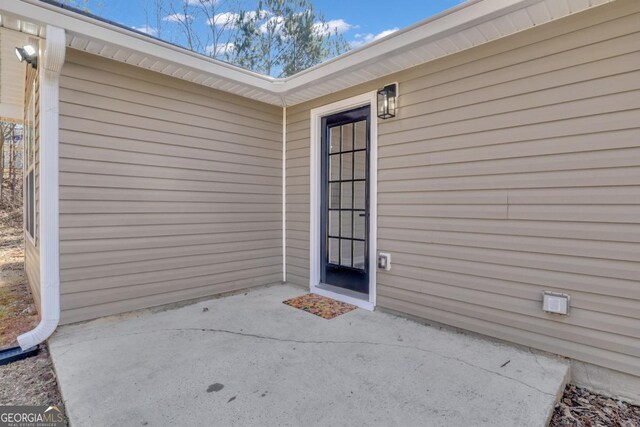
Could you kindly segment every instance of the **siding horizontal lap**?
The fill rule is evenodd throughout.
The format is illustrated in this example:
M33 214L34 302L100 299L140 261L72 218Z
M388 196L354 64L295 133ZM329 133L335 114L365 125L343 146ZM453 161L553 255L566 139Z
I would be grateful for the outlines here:
M154 153L141 153L129 151L79 146L67 143L61 147L60 157L71 160L94 161L102 161L106 156L113 163L135 166L145 165L166 168L175 168L198 171L209 171L214 170L225 173L262 176L267 177L277 177L281 174L277 167L267 167L247 164L243 164L240 172L238 164L223 162L217 160L186 158L171 155L158 155Z
M393 134L393 140L397 143L414 141L427 135L432 138L445 137L457 135L464 135L508 129L513 132L520 130L517 128L544 123L555 123L559 126L565 125L564 120L594 116L640 109L640 100L639 91L628 91L620 93L541 107L536 107L510 112L488 116L481 115L483 110L479 110L480 117L474 117L458 121L441 123L426 116L413 124L409 123L399 131L393 133L381 132L381 141Z
M208 224L225 223L264 223L268 228L281 217L281 213L255 212L229 213L196 213L192 212L178 213L155 213L132 213L120 214L116 216L102 213L77 215L71 214L65 217L65 221L61 223L61 227L66 228L84 227L93 226L97 227L114 226L148 226L146 225L176 226L186 224L200 224L204 225Z
M258 229L254 230L234 231L211 233L178 234L174 233L165 235L159 233L141 238L130 235L118 238L103 238L67 240L63 251L61 250L62 256L69 254L89 254L97 256L104 252L112 252L136 250L171 248L214 244L235 243L248 241L273 240L281 236L281 231L274 225L271 230Z
M591 187L602 187L626 185L640 185L640 169L635 167L627 168L611 168L558 171L551 171L503 174L499 175L462 176L426 178L416 177L412 179L392 181L380 181L379 192L388 192L408 190L413 191L449 190L496 189L512 188L516 189L525 188Z
M261 185L259 179L256 179L254 183L250 184L236 183L232 182L228 183L217 183L214 188L210 181L182 179L183 180L154 177L137 177L134 179L128 176L110 175L100 175L89 173L65 172L61 172L60 177L61 186L83 186L97 188L124 188L137 189L201 191L205 192L209 191L222 192L252 194L259 193L272 194L276 197L280 198L281 192L276 186Z
M454 157L448 162L439 163L435 160L432 164L414 166L406 165L401 168L379 170L380 179L387 181L419 178L434 178L452 176L470 176L493 175L534 172L556 172L573 170L632 167L637 165L633 160L640 156L640 148L631 147L609 150L587 151L559 154L545 155L500 159L490 159L477 160L470 158L466 161L454 153Z
M41 303L40 262L40 249L39 245L40 233L40 124L39 116L40 112L40 82L39 73L31 67L27 67L26 76L24 98L24 116L27 120L29 115L28 110L32 94L34 101L33 145L34 155L34 213L35 225L34 229L35 237L35 242L33 242L27 237L27 233L25 230L24 247L24 260L25 274L34 299L36 309L40 311Z
M82 106L61 102L60 107L60 115L79 119L90 120L96 128L107 124L119 124L107 130L119 129L123 131L129 131L131 135L143 135L151 136L161 134L166 138L170 138L179 143L182 138L189 138L202 141L205 145L210 147L207 141L216 140L218 149L230 152L269 158L277 158L277 150L273 140L242 135L242 126L236 126L238 132L234 133L203 128L198 128L185 124L175 124L156 119L129 114ZM82 130L90 130L85 125ZM262 148L268 145L272 148Z
M398 265L408 266L468 275L471 279L478 277L512 282L513 292L521 292L519 284L530 284L545 288L549 287L559 289L563 289L568 292L575 291L581 291L601 295L626 298L632 303L640 299L640 295L634 285L634 280L589 275L588 273L560 271L530 268L529 266L520 266L509 263L498 264L481 260L471 260L463 258L449 258L436 255L426 255L406 253L402 253Z
M387 156L397 156L419 154L473 147L490 146L520 142L533 142L527 146L523 145L524 155L535 155L536 151L531 145L539 142L542 146L554 143L553 139L576 136L583 139L588 134L600 134L593 137L603 137L606 132L639 128L636 120L640 110L629 110L598 114L595 121L593 116L581 117L543 123L533 123L528 125L504 129L496 129L488 131L479 131L470 135L453 135L437 137L433 134L425 131L418 138L411 140L401 140L385 136L379 139L381 159ZM590 149L609 149L601 144L599 148ZM585 147L598 147L596 143ZM561 150L564 146L556 142Z
M102 251L95 253L74 253L60 255L68 269L73 269L76 274L82 268L90 270L91 274L97 274L99 269L94 267L102 266L106 269L110 268L118 268L118 272L124 272L125 264L136 263L136 271L143 271L145 265L141 262L148 262L152 264L156 261L165 260L172 262L177 258L202 256L209 255L230 254L231 260L238 256L237 252L268 249L279 249L278 245L274 245L274 236L267 234L260 240L257 235L251 240L218 241L208 244L195 244L180 246L175 244L170 247L159 247L128 249L119 249L115 251ZM253 254L244 254L247 258Z
M148 135L140 134L142 140L131 138L137 135L135 131L129 132L121 132L114 128L101 130L102 134L90 133L91 137L87 138L87 130L93 125L82 119L70 118L65 122L68 127L60 130L61 138L65 143L72 147L66 147L67 152L74 152L76 146L91 148L106 149L114 150L113 156L121 156L120 151L127 153L136 153L151 154L161 156L167 156L178 159L194 159L215 161L220 163L221 156L224 156L224 163L237 166L253 166L275 168L280 164L276 158L268 158L231 153L220 149L220 145L217 144L213 146L200 139L186 137L176 138L159 133L152 138Z
M69 322L273 283L281 280L282 247L281 196L281 109L209 90L164 76L72 51L64 68L61 80L60 155L60 211L62 322Z
M160 281L169 281L208 276L211 281L219 274L248 269L254 270L256 281L262 280L260 272L265 271L277 263L277 256L226 262L222 264L209 263L201 265L174 266L167 264L165 269L121 275L109 276L67 281L67 287L63 293L72 292L89 292L93 290L132 286L153 283ZM100 301L92 300L95 305L99 305Z
M636 205L629 205L625 204L597 206L591 205L551 205L535 205L531 204L523 205L512 204L508 202L503 205L493 204L486 205L480 204L467 205L461 204L450 205L444 204L394 204L382 205L380 210L382 214L412 217L437 217L491 219L501 219L555 221L572 221L626 223L640 223L640 208Z
M485 114L507 112L525 104L533 107L597 96L611 92L606 90L614 82L629 81L630 89L637 87L637 83L633 82L634 76L638 74L635 68L640 53L634 52L604 58L600 60L551 71L520 79L516 79L485 87L474 87L468 91L453 92L451 96L436 97L429 88L414 92L403 94L403 100L406 104L407 117L412 118L427 114L442 114L450 111L454 115L443 120L447 121L472 115L474 109L481 105L487 108ZM527 85L523 91L522 79ZM611 75L610 69L614 69L616 74ZM388 131L394 131L393 125ZM462 89L456 85L455 90ZM616 49L620 48L616 41Z
M265 145L276 145L278 130L251 127L251 123L261 123L254 120L248 120L249 126L240 122L234 123L225 122L220 119L220 115L216 114L209 116L201 116L202 112L189 114L177 110L178 106L169 104L150 106L130 100L121 100L79 91L70 81L73 90L65 89L62 94L66 100L64 106L66 112L77 113L80 109L90 112L100 110L105 119L125 114L134 119L146 119L147 125L160 124L171 128L172 133L176 132L188 134L198 134L204 131L210 132L217 137L221 135L230 134L229 136L240 135L245 138L242 144L253 145L259 147Z
M34 246L27 237L25 240L25 273L28 279L31 292L32 292L37 309L39 310L41 301L40 294L40 280L39 255L40 257L39 247Z
M419 217L410 217L401 214L399 215L386 215L378 220L381 228L397 228L415 230L449 231L463 233L481 233L521 236L547 237L594 240L618 242L629 242L634 243L640 240L640 224L600 223L561 221L548 221L514 220L507 221L475 218L447 218L423 216Z
M83 201L101 200L116 201L137 201L160 202L183 202L210 203L210 202L250 204L255 203L270 204L274 203L274 195L258 193L250 194L216 192L210 191L190 191L125 189L102 187L98 195L94 189L81 186L68 186L61 191L62 197L68 200Z
M397 268L392 277L412 279L420 281L427 277L433 282L495 294L511 296L535 302L538 309L543 289L559 292L569 290L572 294L571 306L602 313L613 313L633 319L640 319L640 312L637 308L638 299L615 296L616 292L609 292L610 286L618 286L618 290L629 283L623 281L611 279L596 282L591 278L585 276L564 274L565 280L555 284L559 287L551 287L544 281L546 272L530 271L511 267L497 272L495 266L489 264L475 265L471 262L437 259L433 257L427 259L408 256L404 256L401 263L394 263ZM384 280L394 285L393 278Z
M515 205L592 205L595 197L601 205L635 205L640 204L640 188L636 186L610 186L603 188L596 187L590 188L554 188L542 190L536 189L504 189L500 190L456 191L444 192L438 191L414 193L405 192L382 193L378 203L392 205L400 202L408 204L428 205L487 204L502 204L509 203Z
M196 123L201 123L205 127L210 126L218 130L234 130L233 125L247 125L252 128L270 132L277 135L280 130L277 123L273 122L269 116L263 115L261 120L255 109L245 111L245 115L240 114L236 111L229 111L218 103L214 109L211 105L194 104L194 97L187 101L150 94L143 91L124 88L71 77L63 76L61 84L65 87L72 87L73 91L67 94L73 103L95 107L106 106L122 111L133 109L139 114L145 113L150 116L160 113L162 117L174 122L176 118L182 118L185 124L192 120Z
M427 113L431 110L435 112L461 107L467 110L478 103L509 99L510 97L540 99L540 95L545 93L553 100L563 96L572 96L566 89L575 86L585 87L592 84L597 79L611 80L624 73L637 71L633 65L638 55L637 49L630 49L629 44L637 44L640 38L637 27L634 33L584 47L568 56L566 51L484 73L476 73L477 69L464 66L466 76L459 80L450 80L456 71L449 70L441 72L442 76L437 73L428 77L408 80L403 86L403 102L407 103L408 117ZM597 88L590 87L588 93L572 94L578 97L600 92ZM440 79L448 81L440 85L434 83ZM474 62L475 67L481 64ZM433 101L430 106L427 100Z
M161 258L155 257L149 260L133 259L128 259L115 266L111 264L103 265L93 265L86 267L76 267L60 270L61 280L70 281L98 278L120 276L132 274L161 271L174 268L178 269L208 265L214 260L220 263L233 262L241 257L246 260L253 259L259 259L277 256L279 249L272 244L266 244L267 249L256 249L244 250L240 249L232 250L233 246L229 245L228 249L218 248L211 250L201 247L201 251L194 254L187 253L183 254L178 246L172 257ZM256 243L256 247L261 246Z
M242 286L242 281L250 280L248 281L256 280L256 274L268 276L273 283L278 281L277 275L282 275L278 265L260 269L249 269L241 271L236 271L228 273L219 273L213 278L210 276L196 277L132 286L128 286L97 290L93 291L95 296L106 304L121 301L173 292L177 290L192 290L204 287L215 289L217 287L226 287L230 284ZM75 309L83 307L83 293L69 293L65 295L65 309Z
M273 283L281 279L282 275L280 270L277 274L270 274L265 269L259 273L255 273L254 277L249 279L243 278L219 284L210 284L193 288L189 287L185 288L180 287L181 283L176 280L173 287L159 293L154 293L147 290L143 292L144 296L138 297L133 297L92 306L86 306L86 302L81 304L82 306L74 308L62 304L63 314L62 321L66 323L80 321L85 319L106 316L119 312L126 312L142 308L180 302L196 298L205 298L217 295L244 290L250 287L264 285L264 282Z
M414 167L428 165L439 165L465 163L470 161L478 163L483 161L513 159L533 159L541 158L553 160L553 155L562 155L582 153L606 153L612 150L623 149L635 149L636 136L640 130L640 126L628 129L618 130L611 130L601 129L597 132L583 133L568 136L547 138L531 141L515 141L506 143L485 145L470 147L448 147L443 146L441 150L431 144L419 152L403 151L402 147L392 146L385 150L386 156L380 160L379 165L380 170L392 169L400 167ZM603 137L610 141L605 147L602 143ZM582 128L574 131L583 132ZM398 153L395 149L402 151Z
M156 212L171 213L244 213L250 212L265 213L281 212L280 205L276 203L235 203L213 202L181 202L179 203L167 201L162 202L150 201L116 201L108 200L96 201L92 200L86 201L66 200L64 213L75 214L94 213L98 214L105 213L152 213Z
M530 236L493 235L488 233L474 234L454 232L399 229L391 229L383 228L378 235L380 239L395 239L410 242L433 244L444 244L456 246L473 247L548 254L552 254L625 261L640 262L640 245L629 242L616 242Z
M379 245L382 249L403 254L409 254L429 256L430 255L445 258L468 260L503 265L511 265L550 271L567 272L630 280L638 280L638 264L634 262L603 259L585 258L552 254L509 250L492 249L484 247L457 246L449 244L419 243L395 239L391 240L379 239ZM477 245L486 245L480 240ZM630 294L636 294L631 289Z
M608 350L613 350L627 355L634 356L640 351L638 344L637 328L628 326L637 324L637 319L620 317L615 319L613 323L608 323L609 315L576 308L572 309L573 324L580 327L572 331L557 327L558 322L544 317L544 313L537 311L540 301L529 301L519 298L468 289L461 289L426 281L418 281L419 293L422 294L425 288L429 290L429 297L442 303L439 307L475 305L474 310L469 310L467 315L475 314L481 318L495 319L512 315L515 321L512 325L524 330L533 330L543 334ZM411 279L403 279L396 287L382 280L382 284L391 289L412 290Z

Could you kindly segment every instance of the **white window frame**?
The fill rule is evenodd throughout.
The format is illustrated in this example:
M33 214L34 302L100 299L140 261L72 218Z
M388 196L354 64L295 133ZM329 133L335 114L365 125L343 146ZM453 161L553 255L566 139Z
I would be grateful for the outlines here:
M37 227L36 229L37 215L35 203L36 183L36 178L35 167L36 163L35 154L36 150L35 131L35 97L36 84L34 81L27 107L26 118L23 130L23 194L24 199L23 226L25 234L32 244L36 246ZM33 211L33 218L30 229L27 222L30 207ZM33 176L31 184L33 188L31 194L28 190L28 177L33 171Z
M340 301L352 304L367 310L374 310L376 302L377 250L377 141L378 119L376 113L377 93L374 91L319 107L311 110L310 159L310 291ZM371 107L370 120L369 187L369 291L367 300L344 293L328 290L326 286L320 283L321 271L320 253L321 231L320 222L322 218L320 213L321 205L321 141L322 117L368 105Z

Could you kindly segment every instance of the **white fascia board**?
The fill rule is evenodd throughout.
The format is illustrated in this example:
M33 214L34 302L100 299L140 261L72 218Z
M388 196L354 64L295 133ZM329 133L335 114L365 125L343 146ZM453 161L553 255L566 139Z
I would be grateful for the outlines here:
M79 34L94 40L150 56L160 60L167 60L204 73L214 74L223 78L266 91L273 92L272 86L273 78L256 73L228 64L208 58L204 56L153 38L137 34L132 31L55 6L35 0L5 0L0 8L25 20L43 25L49 24L64 29L69 33Z
M371 43L301 72L287 79L285 87L287 91L293 91L302 86L312 84L319 79L327 76L347 73L352 69L378 60L391 53L398 53L420 43L447 35L481 23L514 10L529 6L541 0L475 0L463 4L392 34L380 40Z

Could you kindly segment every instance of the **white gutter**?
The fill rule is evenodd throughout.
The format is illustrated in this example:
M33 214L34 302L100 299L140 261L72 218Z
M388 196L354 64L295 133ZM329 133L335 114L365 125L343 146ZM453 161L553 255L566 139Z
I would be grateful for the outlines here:
M287 124L286 119L286 106L283 107L282 130L282 258L282 276L283 274L282 282L287 282L286 255L286 204L286 144L287 140L286 133L287 132L286 128Z
M64 29L46 25L46 40L42 41L39 57L40 101L39 117L40 135L39 159L40 171L40 217L40 296L41 304L40 311L41 319L36 328L19 336L17 340L23 351L46 340L55 330L58 325L60 317L59 239L59 78L65 56L66 41Z

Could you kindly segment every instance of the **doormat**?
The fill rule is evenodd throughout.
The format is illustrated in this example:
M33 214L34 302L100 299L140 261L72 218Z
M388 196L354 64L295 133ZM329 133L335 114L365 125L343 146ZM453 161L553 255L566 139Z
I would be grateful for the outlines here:
M351 311L357 308L356 306L338 301L315 294L307 294L302 296L283 301L283 303L288 305L316 315L325 319L331 319Z

